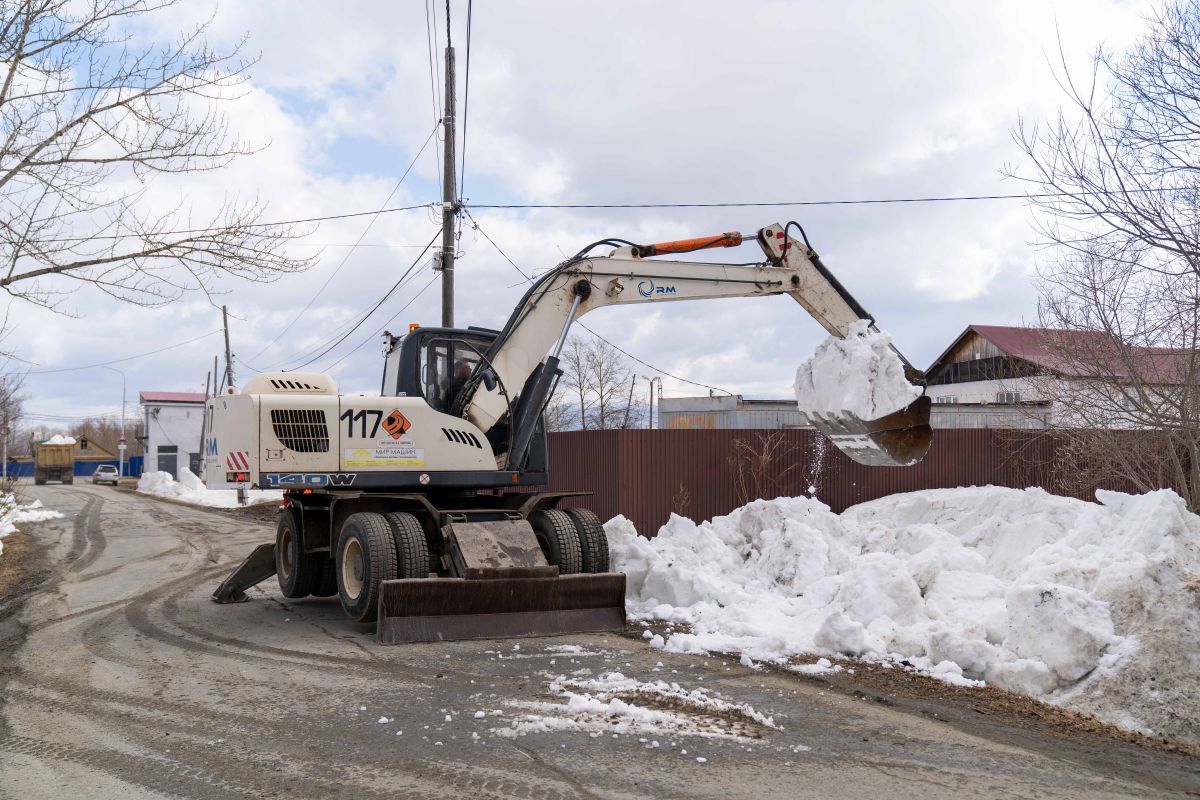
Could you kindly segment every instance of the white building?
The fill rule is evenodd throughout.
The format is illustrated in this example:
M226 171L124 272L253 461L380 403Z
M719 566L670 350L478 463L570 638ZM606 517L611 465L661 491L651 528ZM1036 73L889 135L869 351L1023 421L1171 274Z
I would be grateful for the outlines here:
M198 474L201 450L201 428L203 420L205 397L203 393L142 391L139 395L144 417L145 471L165 471L178 478L180 467L185 467Z
M807 428L811 427L793 399L781 400L748 400L739 395L660 398L656 426L666 429L768 429Z

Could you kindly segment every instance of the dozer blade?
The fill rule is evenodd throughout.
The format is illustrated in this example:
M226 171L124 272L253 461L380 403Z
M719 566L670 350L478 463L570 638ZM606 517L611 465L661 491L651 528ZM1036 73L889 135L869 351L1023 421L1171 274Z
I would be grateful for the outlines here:
M384 644L481 639L617 630L625 626L625 574L605 573L542 577L461 578L433 578L384 581L381 587L377 634L377 643Z
M273 543L266 543L257 546L238 568L223 581L212 595L212 599L219 604L242 602L248 600L245 590L276 574Z
M930 424L931 400L928 396L922 396L903 409L875 420L863 420L852 414L845 413L834 416L808 415L812 424L850 458L859 463L872 466L908 466L919 462L929 449L933 434Z

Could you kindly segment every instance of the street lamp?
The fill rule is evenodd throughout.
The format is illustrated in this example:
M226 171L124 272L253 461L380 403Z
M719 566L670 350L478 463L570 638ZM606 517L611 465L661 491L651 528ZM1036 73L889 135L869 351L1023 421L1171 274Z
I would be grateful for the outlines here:
M659 376L649 377L651 376L642 376L649 381L649 414L648 429L654 429L654 387L656 381L658 384L660 401L662 390L662 378Z
M122 370L106 365L96 365L106 369L115 372L121 376L122 380L122 399L121 422L120 432L118 444L119 456L119 476L125 477L125 453L127 448L125 435L126 427L125 421L126 401L126 377Z

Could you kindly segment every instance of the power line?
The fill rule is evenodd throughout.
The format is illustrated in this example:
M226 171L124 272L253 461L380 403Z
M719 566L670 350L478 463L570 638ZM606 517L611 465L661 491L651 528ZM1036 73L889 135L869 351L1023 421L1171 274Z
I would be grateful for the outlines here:
M333 271L300 311L275 337L250 358L256 358L277 342L312 306L315 301L328 286L346 264L356 248L369 232L378 219L379 215L399 189L436 132L438 125L434 125L426 139L394 186L389 194L380 207L380 212L372 216L359 236L355 246L350 248Z
M943 196L865 199L743 202L635 203L560 204L500 204L474 203L464 204L464 208L489 209L622 209L784 207L898 204L911 204L968 201L1048 199L1046 198L1122 195L1131 193L1117 190L1095 190L1078 192L1049 192L1043 193ZM1144 193L1175 191L1174 186L1137 190Z
M440 73L435 65L436 35L436 15L431 10L434 0L424 0L424 6L427 30L427 45L428 49L431 83L431 95L433 107L433 117L435 126L439 124L441 120L439 109L441 105L441 99L438 86L440 77ZM438 184L442 183L440 159L435 158L436 168L438 179Z
M187 345L221 332L223 329L217 329L188 340L143 353L98 363L71 367L35 370L31 370L26 374L50 374L89 369L125 362L174 349Z
M732 396L732 393L725 389L680 377L648 363L625 350L587 326L581 321L577 321L578 325L595 337L605 342L632 360L653 371L687 384L722 392ZM473 225L507 262L528 282L533 283L532 278L511 259L482 228L470 213L466 211L467 216L471 221Z
M119 416L121 412L117 409L112 411L103 412L87 415L63 415L39 414L23 412L20 416L23 419L42 421L61 422L78 422L101 418Z
M327 354L343 342L356 330L401 286L404 281L422 259L442 232L438 231L401 277L379 300L374 306L362 315L361 319L335 341L319 353L290 371L295 371L303 368Z
M310 363L337 345L334 339L344 340L373 313L374 308L359 312L336 327L329 336L315 344L298 351L283 359L271 363L269 369L280 369L285 361L307 359L306 364ZM403 288L419 274L413 272L414 263L400 278L397 284L388 291L392 294ZM267 370L247 364L260 373Z
M296 219L249 223L233 226L237 228L271 227L304 224L408 211L418 209L435 207L437 203L424 203L417 205L378 209L371 211L363 211ZM230 226L209 226L211 227L154 231L144 235L136 233L116 234L99 234L86 236L37 239L41 243L81 242L99 240L119 240L133 238L158 237L170 235L200 233L224 230Z
M329 372L344 360L355 353L373 339L381 335L388 325L401 313L411 306L416 300L420 298L431 285L436 282L439 276L435 273L429 282L401 308L397 310L394 314L379 327L379 331L371 336L365 339L358 345L325 368L324 372Z
M466 60L464 78L464 99L462 119L462 132L461 159L459 191L459 199L460 205L463 197L465 182L465 163L467 139L467 132L469 101L469 87L471 44L472 20L473 0L468 0L466 35Z
M1020 200L1119 195L1128 193L1118 191L1097 190L1082 192L1055 192L1024 194L975 195L864 199L761 202L650 203L600 204L521 204L467 203L460 205L464 209L527 209L531 210L582 209L722 208L761 207L791 207L902 204L1003 200ZM313 223L416 210L437 208L440 204L433 202L415 205L266 222L247 223L236 227L243 228L270 227ZM53 243L140 238L141 234L129 233L40 239L41 243ZM217 231L229 226L211 226L202 228L179 229L153 232L152 236L160 236ZM1141 189L1134 193L1152 193L1176 191L1172 186L1154 189Z

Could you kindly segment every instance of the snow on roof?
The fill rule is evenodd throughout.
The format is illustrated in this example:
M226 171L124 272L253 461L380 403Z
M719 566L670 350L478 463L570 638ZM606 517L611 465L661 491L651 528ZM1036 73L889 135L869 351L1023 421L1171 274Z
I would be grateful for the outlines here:
M42 444L51 445L74 445L77 441L72 437L66 436L62 434L56 434L49 439L42 442Z
M150 402L167 403L195 403L199 404L205 402L206 398L205 394L193 392L176 392L142 391L139 394L142 403Z
M1200 354L1192 350L1151 347L1126 347L1108 333L1099 331L971 324L967 327L933 363L927 372L932 373L965 336L973 332L989 341L1007 355L1021 359L1058 374L1079 377L1101 376L1127 378L1136 373L1140 380L1166 384L1178 383L1186 380L1200 360Z

